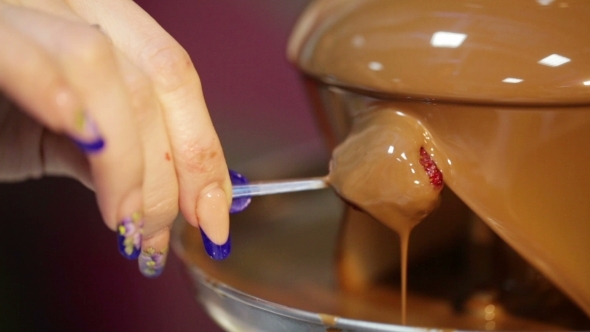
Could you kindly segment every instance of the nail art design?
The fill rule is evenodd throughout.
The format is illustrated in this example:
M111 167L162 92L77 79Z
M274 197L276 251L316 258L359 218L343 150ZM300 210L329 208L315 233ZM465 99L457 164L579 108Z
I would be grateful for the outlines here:
M105 145L104 139L102 137L95 122L87 113L83 111L78 111L75 117L75 128L78 132L81 137L70 137L78 146L82 150L87 153L92 153L100 151Z
M119 251L123 256L129 259L137 259L141 250L141 244L143 229L143 219L141 213L136 212L130 217L124 218L117 228L119 249Z
M230 214L237 213L242 211L246 209L249 205L251 201L251 197L242 197L233 199L230 208ZM246 184L249 182L246 177L239 173L229 169L230 178L232 185L237 185Z
M206 251L208 255L212 258L216 260L222 260L228 257L231 251L231 237L228 236L227 242L221 245L218 245L211 241L208 236L204 233L202 229L200 231L202 236L202 240Z
M155 250L152 246L142 251L139 257L138 262L140 271L144 276L149 278L153 278L157 277L163 272L166 261L168 249L167 247L160 251Z

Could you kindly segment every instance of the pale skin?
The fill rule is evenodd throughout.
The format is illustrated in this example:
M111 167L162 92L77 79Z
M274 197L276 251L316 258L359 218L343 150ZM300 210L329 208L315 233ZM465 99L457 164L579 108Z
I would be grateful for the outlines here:
M223 152L207 110L196 70L184 49L132 0L0 0L0 133L0 181L17 181L48 175L64 175L76 178L96 192L97 200L105 224L114 231L123 218L139 211L144 217L142 248L153 248L159 251L168 247L171 223L180 211L189 223L202 229L215 244L224 244L230 235L228 209L231 202L231 185ZM70 138L87 139L89 134L76 125L81 113L93 119L106 144L99 152L88 153L78 149Z

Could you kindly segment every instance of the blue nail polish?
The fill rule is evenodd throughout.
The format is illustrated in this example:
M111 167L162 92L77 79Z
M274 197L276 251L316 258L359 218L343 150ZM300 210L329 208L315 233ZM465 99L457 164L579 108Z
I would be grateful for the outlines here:
M117 228L118 245L120 253L126 258L132 260L136 259L140 256L143 227L143 220L140 213L135 213L130 217L124 218Z
M96 123L89 114L82 110L79 110L74 117L74 123L77 133L70 137L80 149L87 153L94 153L104 149L105 143L99 131Z
M83 142L77 139L73 138L71 138L76 145L82 150L87 153L92 153L100 151L104 147L105 143L103 139L99 138L93 141L89 142Z
M228 257L231 251L231 239L229 236L225 244L219 245L212 242L205 233L204 233L202 229L200 230L204 246L207 253L210 257L216 260L222 260Z
M234 198L230 207L230 212L231 214L240 212L246 209L249 205L251 201L251 197L242 197L238 198ZM249 182L246 177L239 173L229 169L230 178L232 185L239 185L246 184Z

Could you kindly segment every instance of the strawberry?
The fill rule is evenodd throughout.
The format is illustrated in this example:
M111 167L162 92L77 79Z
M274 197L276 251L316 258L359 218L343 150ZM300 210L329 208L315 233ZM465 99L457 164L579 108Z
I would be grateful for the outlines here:
M438 189L442 188L443 184L443 174L438 168L435 162L431 158L427 151L422 147L420 149L420 163L428 175L431 183L433 185Z

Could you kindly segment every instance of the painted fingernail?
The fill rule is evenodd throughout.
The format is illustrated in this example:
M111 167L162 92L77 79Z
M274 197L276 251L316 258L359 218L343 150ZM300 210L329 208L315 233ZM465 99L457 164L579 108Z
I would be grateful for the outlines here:
M140 271L145 277L152 278L158 277L163 271L165 265L168 252L168 248L167 247L162 250L158 251L151 247L146 248L148 249L144 249L138 259L138 263Z
M232 199L232 201L229 212L231 214L240 212L246 209L249 205L251 201L251 197L241 197ZM240 185L249 183L246 177L239 173L229 169L230 178L232 185Z
M228 257L231 251L231 236L228 236L227 240L224 244L220 245L216 244L217 243L212 242L202 229L200 230L201 234L203 243L206 251L208 255L212 258L216 260L222 260Z
M117 227L119 251L126 258L131 260L133 259L137 259L140 253L143 229L143 219L141 213L136 212L129 217L124 218Z
M95 121L84 111L80 111L76 113L74 125L76 132L75 136L71 136L71 138L80 149L87 153L93 153L101 151L106 144L99 131Z
M229 206L227 202L227 195L221 188L215 186L207 188L205 192L199 196L196 209L196 214L204 245L206 251L209 256L214 259L224 259L229 255L231 248L231 242L229 234Z

